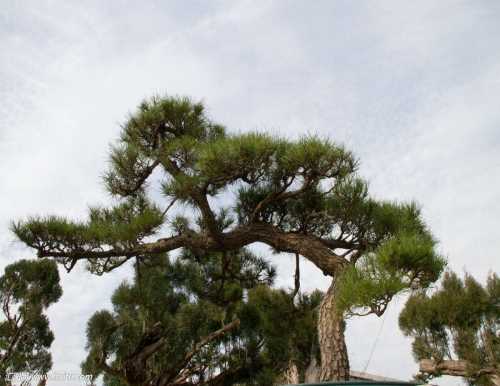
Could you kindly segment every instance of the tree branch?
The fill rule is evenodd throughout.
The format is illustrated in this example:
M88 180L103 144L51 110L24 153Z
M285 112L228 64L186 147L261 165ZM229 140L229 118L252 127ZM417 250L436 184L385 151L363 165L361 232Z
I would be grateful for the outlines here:
M124 196L129 196L133 195L142 188L144 183L149 177L157 166L160 164L160 160L156 160L152 162L152 164L144 168L138 177L138 178L133 186L129 188L121 186L120 189L123 197Z
M292 302L293 304L294 300L300 289L300 256L297 252L295 255L295 264L296 266L294 278L294 289L292 293Z
M445 360L438 362L431 359L422 359L419 364L420 372L431 375L444 375L466 377L476 377L485 376L496 377L500 376L500 369L493 367L486 367L478 370L471 373L470 370L472 367L468 361L464 360Z
M191 194L193 199L196 203L202 214L203 220L207 228L212 235L216 240L220 241L220 231L218 228L216 218L210 206L206 195L202 192L197 191Z
M192 371L186 371L187 366L193 357L205 346L211 342L219 338L228 332L239 327L240 323L240 319L235 319L230 323L215 331L203 338L198 342L195 345L192 350L190 350L178 364L174 366L173 371L163 374L156 383L158 385L171 385L184 384L186 379L192 375Z
M74 260L92 259L104 259L114 257L131 257L153 255L168 252L180 248L209 252L214 251L222 252L235 250L255 242L262 242L277 250L290 253L297 253L311 261L326 274L332 275L340 268L349 263L346 259L332 251L333 248L342 248L347 246L345 241L330 241L326 243L324 239L314 236L300 233L284 232L269 224L261 223L254 223L249 225L242 225L229 232L221 232L218 239L209 233L188 231L178 235L166 238L161 238L154 242L139 244L130 248L116 247L105 250L83 246L75 247L71 244L62 248L53 249L37 248L39 257L49 257Z
M193 349L186 354L183 360L182 365L183 369L195 355L205 346L209 343L219 338L231 330L239 328L240 324L240 319L235 319L230 323L215 331L203 338L197 343L195 345Z

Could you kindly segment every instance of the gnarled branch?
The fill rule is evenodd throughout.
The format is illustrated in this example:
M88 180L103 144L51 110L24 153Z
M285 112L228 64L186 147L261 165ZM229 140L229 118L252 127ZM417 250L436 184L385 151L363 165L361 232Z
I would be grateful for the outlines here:
M447 360L437 361L430 359L424 359L420 361L419 366L420 372L426 374L433 376L445 375L475 378L482 376L488 376L496 385L500 385L500 369L492 366L491 367L487 367L471 372L472 367L468 361L464 360Z

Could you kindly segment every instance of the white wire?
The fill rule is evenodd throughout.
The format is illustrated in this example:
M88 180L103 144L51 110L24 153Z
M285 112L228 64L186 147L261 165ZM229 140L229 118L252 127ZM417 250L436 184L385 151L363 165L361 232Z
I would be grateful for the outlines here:
M372 346L371 351L365 366L362 372L366 372L376 348L379 339L381 335L382 330L384 326L385 320L388 312L389 306L388 304L383 316L381 326L380 324L379 330Z

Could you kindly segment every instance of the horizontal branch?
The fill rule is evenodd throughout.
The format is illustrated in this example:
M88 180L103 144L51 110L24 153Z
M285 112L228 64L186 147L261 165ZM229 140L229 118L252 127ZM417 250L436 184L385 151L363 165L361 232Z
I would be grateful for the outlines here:
M271 225L263 223L252 223L254 224L239 226L229 232L221 233L216 239L211 233L187 231L179 235L159 239L153 242L139 244L130 248L117 247L106 250L100 250L95 248L82 246L75 247L67 246L63 249L37 248L39 257L49 257L73 260L83 260L104 259L116 257L131 257L160 254L181 248L202 251L230 251L239 249L255 242L262 242L281 252L298 253L312 262L326 274L333 275L338 269L348 264L348 260L334 252L336 248L340 249L349 247L354 248L355 246L344 241L331 240L327 241L315 236L290 232L284 232Z
M445 360L437 362L437 361L430 359L424 359L420 361L419 366L420 372L431 375L444 375L466 377L477 377L481 376L500 377L500 369L492 367L487 367L471 372L472 367L468 361L464 360Z

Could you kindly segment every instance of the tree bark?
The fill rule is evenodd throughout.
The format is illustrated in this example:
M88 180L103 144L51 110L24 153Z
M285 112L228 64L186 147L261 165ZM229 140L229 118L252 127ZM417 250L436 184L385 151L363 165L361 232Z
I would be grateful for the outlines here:
M488 377L495 386L500 386L500 371L494 367L489 367L481 369L471 374L469 370L471 366L469 364L466 360L445 360L438 362L431 359L424 359L419 362L420 372L432 375L444 375L466 377L466 378L484 376Z
M282 385L299 384L300 382L300 377L298 368L296 364L296 363L291 360L290 360L287 367L280 376L277 385Z
M313 356L310 363L305 372L305 377L304 382L307 383L316 383L320 381L320 374L321 370L319 365L316 360L315 356Z
M337 312L335 297L336 299L337 281L335 276L333 281L323 299L319 309L318 330L319 343L321 355L321 362L320 381L340 381L349 380L350 372L349 358L345 341L345 322L342 315Z
M130 248L124 248L116 246L108 250L103 250L99 248L88 248L87 246L61 245L59 250L36 244L27 244L38 250L38 257L48 257L69 259L74 261L83 260L105 259L115 257L134 257L144 255L153 255L172 251L181 248L187 248L192 250L221 252L235 250L256 242L261 242L281 252L296 253L306 258L322 270L324 274L335 275L338 270L343 268L349 262L343 257L332 251L337 248L344 249L357 249L358 245L340 240L328 240L305 234L284 232L271 225L263 223L255 223L248 225L242 225L229 232L219 234L216 240L211 234L187 231L182 234L156 240L152 242L141 243Z

